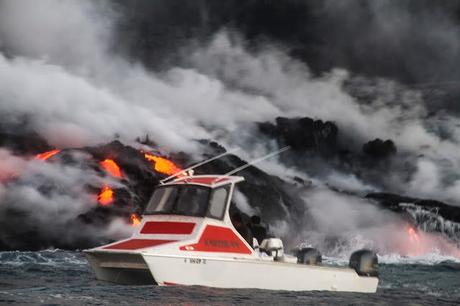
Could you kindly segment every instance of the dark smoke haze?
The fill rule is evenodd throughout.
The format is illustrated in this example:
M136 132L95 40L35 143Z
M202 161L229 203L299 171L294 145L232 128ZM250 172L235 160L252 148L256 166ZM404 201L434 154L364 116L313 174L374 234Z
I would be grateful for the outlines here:
M362 198L369 192L387 192L442 201L460 207L460 128L458 124L460 86L460 1L299 1L239 1L183 0L141 1L1 0L0 5L0 128L5 135L36 135L52 147L64 148L102 145L115 139L140 149L136 138L148 135L160 150L169 153L184 152L198 160L201 156L200 139L214 140L228 149L242 147L241 157L248 159L262 155L291 140L284 138L282 123L277 117L295 118L306 117L330 122L337 130L321 149L304 147L261 164L260 168L286 181L303 202L304 217L288 211L285 221L270 215L273 231L295 243L311 243L334 255L341 255L357 247L373 247L384 253L410 253L404 237L394 242L407 223L400 215L379 207L374 201ZM28 212L41 211L33 218L43 236L52 235L81 213L92 208L84 184L102 181L101 175L78 165L42 164L30 159L32 153L3 141L0 164L0 220L7 220L12 207ZM456 251L451 243L433 234L425 233L423 238L426 253L435 249L449 255ZM261 213L260 204L250 203L244 193L238 193L239 208L248 214ZM388 140L391 153L377 157L368 142L377 139ZM101 237L118 238L127 230L115 219L111 226L99 233ZM64 234L62 239L84 239L85 233ZM44 192L43 185L59 186ZM260 126L264 123L273 133L269 133ZM301 230L291 228L290 224L301 226ZM456 231L447 238L455 240ZM12 183L7 180L19 177Z

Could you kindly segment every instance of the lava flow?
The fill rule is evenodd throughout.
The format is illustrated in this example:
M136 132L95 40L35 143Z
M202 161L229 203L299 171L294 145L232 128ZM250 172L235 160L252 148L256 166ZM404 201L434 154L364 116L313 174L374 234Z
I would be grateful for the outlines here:
M99 163L101 167L111 175L114 177L118 178L122 178L124 176L123 175L120 168L114 160L110 159L105 159ZM113 191L110 187L106 185L101 190L97 198L99 203L103 206L106 206L112 203L114 199L113 198Z
M424 246L422 242L421 244L421 240L419 235L414 227L410 226L409 226L407 230L409 241L408 245L409 249L409 255L416 255L414 256L421 255L424 251Z
M52 157L53 156L59 153L62 150L56 149L42 153L36 155L36 159L39 159L45 161Z
M168 175L173 175L183 170L171 161L165 158L145 153L144 155L146 159L152 162L154 162L154 169L158 172Z
M416 231L413 227L409 227L408 230L409 237L410 241L415 243L419 243L420 240L417 232Z
M120 168L114 160L110 159L104 159L106 160L102 161L99 163L102 168L114 177L121 178L123 177L123 175Z
M141 223L141 219L137 214L133 213L130 217L131 221L131 225L133 226L137 226Z
M112 203L113 201L113 190L108 186L104 186L101 190L97 198L99 203L103 206L106 206Z

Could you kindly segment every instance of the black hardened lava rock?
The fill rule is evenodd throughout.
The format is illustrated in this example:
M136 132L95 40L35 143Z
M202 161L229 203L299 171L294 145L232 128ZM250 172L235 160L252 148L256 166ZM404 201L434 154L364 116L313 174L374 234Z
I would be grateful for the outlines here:
M403 196L395 194L387 193L369 193L366 197L377 201L384 207L397 212L404 212L406 207L404 204L413 204L427 210L434 211L438 215L442 217L446 220L455 222L460 223L460 207L449 205L440 201L427 199L420 199Z
M277 117L275 123L259 123L259 129L260 131L270 137L276 138L281 145L288 145L295 150L319 150L325 152L331 152L335 150L337 140L338 130L337 126L333 123L329 121L314 120L314 119L306 117L300 118L293 118Z
M384 158L386 158L396 154L397 150L395 145L393 141L391 140L386 140L384 141L378 138L376 139L368 142L363 145L362 149L363 153L367 155L368 156L379 159Z

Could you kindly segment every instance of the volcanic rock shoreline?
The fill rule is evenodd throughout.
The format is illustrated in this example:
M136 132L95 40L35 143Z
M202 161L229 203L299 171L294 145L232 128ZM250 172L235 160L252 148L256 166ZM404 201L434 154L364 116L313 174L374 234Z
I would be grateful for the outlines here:
M115 218L122 218L128 222L132 214L141 215L154 188L166 175L155 170L151 162L144 157L145 152L117 141L105 145L75 149L65 149L45 162L78 166L91 169L103 177L108 176L100 166L100 161L110 158L117 163L124 175L113 187L114 197L113 203L107 206L97 205L83 213L60 229L74 233L71 239L61 239L60 235L52 235L41 229L32 212L21 209L20 205L8 205L1 210L0 216L2 232L0 236L0 250L37 250L51 247L67 249L82 249L111 241L103 235L90 235L87 231L101 231ZM277 118L274 123L267 122L258 124L262 134L271 139L275 139L281 145L289 145L293 149L289 154L296 157L300 166L305 156L318 158L324 162L336 162L345 155L349 164L354 164L354 169L384 160L391 159L398 151L392 141L376 139L363 144L361 152L355 153L340 143L339 128L332 122L325 122L308 118ZM305 188L305 182L298 178L290 182L269 174L253 165L237 174L245 177L246 181L240 184L238 188L255 211L259 211L263 221L267 224L284 221L298 228L302 227L300 216L308 214L308 205L301 197L298 185ZM460 231L460 207L452 206L439 201L418 199L390 193L369 193L364 197L373 200L381 207L398 213L422 230L440 232L457 242ZM22 134L0 133L3 147L19 154L32 156L41 150L52 149L35 134ZM195 174L223 174L246 163L236 155L230 154L222 158L204 165L196 170ZM203 160L226 151L223 147L212 141L202 140ZM184 168L199 161L182 152L166 156L180 167ZM76 159L76 151L92 157L83 160ZM86 190L96 192L100 186L88 185ZM453 230L446 230L445 222L455 225ZM5 186L13 186L17 182L12 178ZM155 145L147 137L143 144ZM292 157L284 162L292 165ZM39 182L45 186L48 182ZM418 209L418 215L413 212Z

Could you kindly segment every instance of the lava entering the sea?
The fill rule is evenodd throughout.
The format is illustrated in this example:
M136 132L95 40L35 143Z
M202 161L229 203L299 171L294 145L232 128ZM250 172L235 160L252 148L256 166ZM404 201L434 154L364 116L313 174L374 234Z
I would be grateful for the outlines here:
M408 230L409 237L411 242L419 243L418 242L420 241L419 236L415 229L413 227L409 227Z
M421 241L420 237L416 230L413 226L409 226L407 230L409 241L409 246L408 244L409 249L408 252L411 253L407 255L421 255L424 251L424 246Z
M154 169L158 172L168 175L173 175L183 170L179 167L173 162L163 157L161 157L146 153L144 153L144 157L148 160L154 163Z

